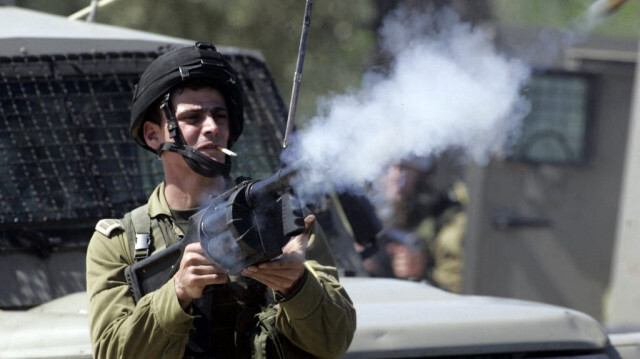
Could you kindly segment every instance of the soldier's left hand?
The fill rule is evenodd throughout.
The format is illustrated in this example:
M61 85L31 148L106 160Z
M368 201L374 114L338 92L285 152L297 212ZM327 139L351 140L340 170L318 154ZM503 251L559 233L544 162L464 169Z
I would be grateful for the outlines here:
M248 267L242 271L242 275L252 278L260 282L285 296L289 294L303 275L305 270L304 265L306 251L312 228L315 221L315 216L310 215L304 218L305 225L305 229L303 233L290 240L283 249L283 253L278 257L271 261Z

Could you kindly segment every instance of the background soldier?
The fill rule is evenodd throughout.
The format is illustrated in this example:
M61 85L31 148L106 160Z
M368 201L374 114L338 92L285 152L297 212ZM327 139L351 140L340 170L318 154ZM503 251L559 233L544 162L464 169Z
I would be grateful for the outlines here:
M369 273L375 276L392 277L420 280L425 280L434 285L453 292L462 292L463 251L463 241L466 230L466 219L465 207L468 201L465 186L460 182L453 181L453 185L449 185L449 179L440 180L448 184L446 189L441 189L442 185L438 183L436 160L432 157L417 157L404 160L390 166L380 179L379 187L384 199L378 207L378 212L384 228L379 236L379 250L364 262Z

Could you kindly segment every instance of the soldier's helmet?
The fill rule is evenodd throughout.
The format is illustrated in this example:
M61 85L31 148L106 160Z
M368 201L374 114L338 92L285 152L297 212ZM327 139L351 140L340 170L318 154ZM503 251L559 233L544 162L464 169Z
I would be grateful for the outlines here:
M230 120L230 137L227 146L231 147L243 131L243 97L237 74L224 57L213 44L199 42L192 46L184 47L170 51L160 56L152 62L142 74L134 92L131 108L131 135L139 145L151 151L155 152L145 144L142 132L142 124L149 119L150 107L177 86L193 81L208 84L220 91L224 97L228 108Z
M192 83L209 85L219 90L224 97L229 115L230 132L227 147L231 148L243 131L243 96L237 73L212 44L199 42L192 46L184 47L165 53L153 61L142 74L134 92L131 108L131 121L130 132L136 143L146 149L159 154L165 151L169 151L179 153L194 171L204 176L211 177L219 175L228 175L231 167L231 159L227 156L224 164L219 163L186 144L176 120L170 99L171 92L174 88ZM149 109L154 105L160 104L167 118L170 135L174 142L166 142L158 150L154 150L147 145L143 136L142 126L145 121L150 120L154 113Z

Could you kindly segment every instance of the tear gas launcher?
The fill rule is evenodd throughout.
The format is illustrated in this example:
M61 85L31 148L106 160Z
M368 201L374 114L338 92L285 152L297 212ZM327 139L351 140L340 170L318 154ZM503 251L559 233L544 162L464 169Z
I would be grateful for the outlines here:
M273 259L282 253L282 248L292 237L304 232L304 220L300 203L294 195L289 182L297 173L295 166L288 166L261 180L244 181L222 194L214 198L208 206L198 212L189 219L188 228L182 240L126 268L125 275L136 302L143 296L159 288L177 272L185 248L188 244L199 242L208 258L228 269L230 274L237 274L247 267Z

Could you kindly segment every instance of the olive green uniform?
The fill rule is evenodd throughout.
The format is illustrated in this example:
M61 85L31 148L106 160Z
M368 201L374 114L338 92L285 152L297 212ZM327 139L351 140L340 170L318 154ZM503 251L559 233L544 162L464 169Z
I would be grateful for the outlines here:
M154 292L147 294L136 304L131 296L125 277L125 268L134 262L133 251L124 229L126 225L118 225L119 221L106 222L102 220L97 226L89 245L87 255L87 288L90 302L89 311L92 344L95 358L182 358L190 334L193 330L195 317L181 309L175 291L173 278ZM305 264L306 274L304 281L292 297L276 300L272 295L269 308L276 316L271 318L278 333L289 343L309 354L308 357L335 358L342 356L350 345L356 325L355 310L349 297L339 282L336 268L325 264L332 259L319 226L311 236ZM164 198L164 183L158 186L152 194L147 205L148 214L152 218L151 235L153 239L153 250L157 251L174 243L162 243L164 237L177 242L183 234L182 230L172 222L170 210ZM265 347L258 336L249 341L252 346ZM229 324L216 322L214 317L212 333L217 333L216 327ZM252 349L254 357L259 357L259 350ZM212 334L211 342L221 339ZM167 234L167 228L174 232ZM268 316L268 311L260 315ZM264 326L270 326L265 320Z

